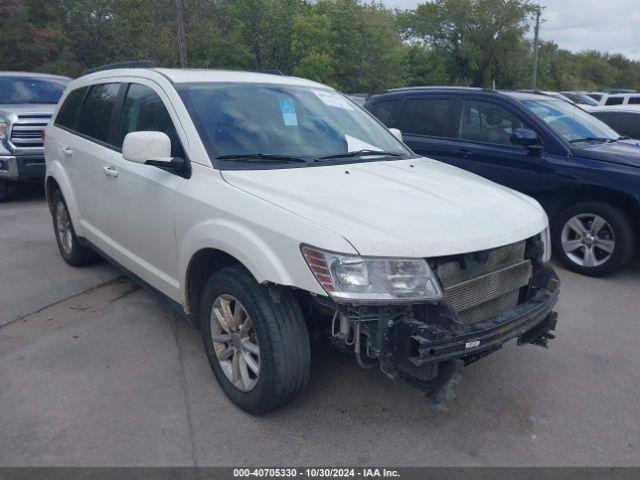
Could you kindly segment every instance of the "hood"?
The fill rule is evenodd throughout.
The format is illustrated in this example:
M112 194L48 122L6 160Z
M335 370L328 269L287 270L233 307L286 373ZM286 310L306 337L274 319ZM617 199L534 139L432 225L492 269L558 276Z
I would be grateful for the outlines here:
M640 167L640 141L636 140L621 140L610 143L596 143L578 147L573 147L572 149L575 156L612 163L629 166Z
M0 117L8 116L13 114L36 113L41 113L50 116L52 115L56 107L56 104L0 104Z
M236 187L305 218L344 237L361 255L407 257L434 257L489 249L523 240L541 232L548 225L546 214L535 200L470 173L434 160L418 159L301 168L245 171L222 171L225 180ZM309 239L300 239L310 243Z

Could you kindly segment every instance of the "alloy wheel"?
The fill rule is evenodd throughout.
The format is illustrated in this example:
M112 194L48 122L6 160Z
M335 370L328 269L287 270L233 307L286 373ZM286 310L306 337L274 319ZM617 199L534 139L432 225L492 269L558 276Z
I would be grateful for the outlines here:
M61 246L63 250L67 255L71 255L73 244L73 240L71 223L67 208L62 202L58 202L56 206L56 232Z
M219 364L229 382L240 391L247 392L252 390L257 383L260 373L260 353L259 344L253 324L249 315L243 305L233 296L226 294L222 294L215 299L210 316L211 335L216 356Z
M583 267L598 267L610 260L615 249L615 234L610 224L603 218L594 214L587 213L574 216L566 222L561 233L561 244L564 252L571 261Z

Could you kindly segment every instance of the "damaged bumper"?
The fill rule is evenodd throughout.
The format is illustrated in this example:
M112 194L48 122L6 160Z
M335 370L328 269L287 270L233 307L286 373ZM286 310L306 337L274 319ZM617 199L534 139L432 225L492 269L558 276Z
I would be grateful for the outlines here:
M559 296L559 282L554 273L546 288L541 288L526 301L502 314L478 323L457 330L407 317L397 323L394 338L386 343L392 355L386 355L387 365L397 372L415 383L432 386L434 382L441 383L452 369L451 365L455 362L469 364L499 349L506 342L517 338L518 345L533 344L546 347L549 340L555 338L551 332L556 328L557 314L553 310Z
M445 332L432 329L418 329L417 333L411 336L412 340L417 343L417 355L409 359L417 366L422 366L428 363L475 355L487 350L491 350L514 338L519 337L518 344L543 342L545 333L555 329L557 313L551 311L556 302L558 294L557 290L553 292L540 292L527 302L504 314L492 319L487 320L467 329L461 334L453 337L447 336Z

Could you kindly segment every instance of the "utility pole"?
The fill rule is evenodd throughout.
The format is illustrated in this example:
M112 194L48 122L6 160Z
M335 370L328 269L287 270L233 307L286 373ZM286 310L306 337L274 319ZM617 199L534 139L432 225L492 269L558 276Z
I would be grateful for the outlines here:
M536 21L534 34L533 57L532 87L535 90L537 87L538 55L539 32L540 26L540 22L541 10L538 4L536 11Z
M183 6L183 0L175 0L176 5L177 21L178 51L179 49L179 64L181 68L187 68L187 54L186 49L185 28Z

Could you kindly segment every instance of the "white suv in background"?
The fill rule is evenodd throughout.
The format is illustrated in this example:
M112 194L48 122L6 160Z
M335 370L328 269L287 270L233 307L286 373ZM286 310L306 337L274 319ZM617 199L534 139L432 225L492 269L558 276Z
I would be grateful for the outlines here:
M310 368L310 335L352 355L361 367L377 366L391 378L405 378L437 395L458 368L498 349L506 340L546 345L556 322L557 278L549 265L548 219L535 200L464 171L414 154L399 140L400 132L388 130L358 105L329 87L299 78L248 72L122 68L98 71L72 81L46 131L47 194L61 256L74 267L94 260L96 251L161 294L201 330L210 365L223 390L237 406L256 414L285 404L306 385Z

